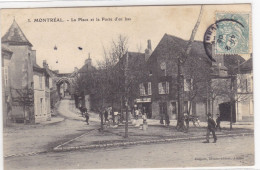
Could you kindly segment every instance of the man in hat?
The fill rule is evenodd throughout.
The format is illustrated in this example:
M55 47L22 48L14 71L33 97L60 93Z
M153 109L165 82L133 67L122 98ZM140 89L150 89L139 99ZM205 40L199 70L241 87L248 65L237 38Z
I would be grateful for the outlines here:
M208 117L208 124L207 128L206 141L203 143L209 143L209 138L210 132L212 132L214 140L213 144L214 143L216 143L217 139L215 132L216 123L215 122L213 119L211 114L209 112Z

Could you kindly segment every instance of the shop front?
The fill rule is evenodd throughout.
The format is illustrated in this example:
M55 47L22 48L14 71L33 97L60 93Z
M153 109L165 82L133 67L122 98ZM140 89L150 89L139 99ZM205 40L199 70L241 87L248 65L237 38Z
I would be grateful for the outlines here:
M141 113L146 113L148 119L151 119L152 117L152 105L151 98L138 98L140 99L135 99L135 108L137 109L139 109L143 112Z

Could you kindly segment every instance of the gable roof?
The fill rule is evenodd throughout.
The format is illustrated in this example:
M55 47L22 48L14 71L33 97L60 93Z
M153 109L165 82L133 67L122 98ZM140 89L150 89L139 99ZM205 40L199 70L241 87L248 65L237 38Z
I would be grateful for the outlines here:
M11 45L27 45L32 46L32 45L28 40L17 23L16 23L15 19L12 24L6 33L2 38L2 40L1 38L2 43L9 43Z
M44 73L48 76L51 76L49 72L48 72L46 68L44 68L40 67L37 63L33 63L33 71L35 72Z
M224 55L224 64L227 68L228 70L228 74L231 74L235 73L237 67L239 63L241 63L245 62L245 59L239 55Z
M166 34L165 34L153 52L151 56L148 60L152 59L152 58L157 56L157 54L162 52L162 50L168 50L167 53L169 53L171 58L171 56L175 56L175 57L186 49L184 48L187 46L188 40L184 40L178 37L172 35ZM205 51L203 42L201 41L197 41L195 40L192 44L192 45L189 56L196 58L205 62L200 62L201 67L206 65L203 65L207 63L211 65L212 62L207 55ZM242 63L245 61L244 58L239 55L225 55L223 56L224 60L224 65L228 70L230 74L238 64L238 62Z
M120 60L121 61L118 61L114 68L115 69L119 69L119 64L123 64L122 65L124 68L126 61L126 57L128 53L128 69L131 71L138 71L133 69L136 69L136 67L139 67L145 64L145 55L144 53L136 52L126 52Z
M247 73L252 71L253 69L253 64L252 57L242 63L240 65L236 67L236 70L242 73Z
M151 55L151 56L148 60L153 57L154 53L159 51L160 54L161 50L165 49L169 50L166 52L170 54L176 56L179 54L185 50L186 50L185 47L187 46L188 40L185 40L175 36L171 35L165 33L161 40ZM200 57L200 60L203 60L210 63L211 61L206 54L205 50L204 49L203 42L201 41L194 41L192 44L191 50L190 52L190 56L199 57Z

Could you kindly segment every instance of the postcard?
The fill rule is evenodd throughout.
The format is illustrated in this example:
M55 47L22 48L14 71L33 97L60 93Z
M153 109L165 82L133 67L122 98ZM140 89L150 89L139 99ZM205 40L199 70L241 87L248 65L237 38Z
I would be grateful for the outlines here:
M100 6L52 8L23 8L1 9L2 100L4 169L94 169L157 168L242 167L255 165L253 75L252 30L252 4L223 4L215 5L196 5L126 6Z

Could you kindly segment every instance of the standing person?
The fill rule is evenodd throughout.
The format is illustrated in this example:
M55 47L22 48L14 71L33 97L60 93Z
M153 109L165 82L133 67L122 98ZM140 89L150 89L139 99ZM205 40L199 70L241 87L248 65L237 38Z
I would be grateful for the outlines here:
M217 139L217 137L215 133L215 130L216 124L212 117L212 116L209 112L208 117L208 124L207 128L206 141L203 143L209 143L209 138L210 132L212 132L214 140L213 144L214 143L216 143Z
M165 124L168 128L170 123L169 116L166 112L165 114Z
M187 113L185 111L184 116L184 121L186 125L186 130L190 129L189 128L189 117Z
M138 107L135 111L135 119L137 120L139 115L139 111Z
M87 125L89 125L89 116L87 108L83 108L82 111L83 109L83 113L85 116Z
M108 109L109 108L105 109L104 115L105 121L106 123L108 120Z
M220 121L220 114L217 114L217 118L216 121L217 125L216 126L216 131L218 128L221 132Z

